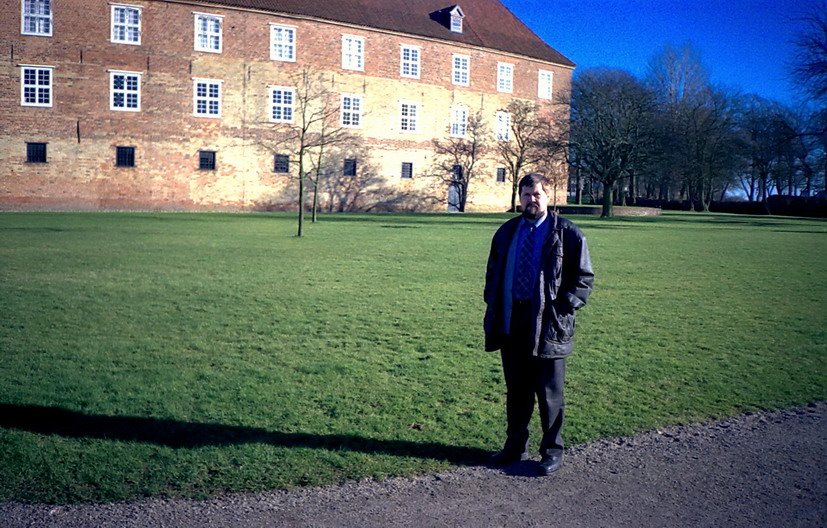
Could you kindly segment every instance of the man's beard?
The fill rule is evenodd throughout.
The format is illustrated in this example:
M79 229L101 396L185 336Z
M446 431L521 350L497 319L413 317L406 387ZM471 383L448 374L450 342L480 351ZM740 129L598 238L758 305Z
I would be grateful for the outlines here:
M522 215L527 220L535 221L543 217L547 213L538 206L529 206L524 209Z

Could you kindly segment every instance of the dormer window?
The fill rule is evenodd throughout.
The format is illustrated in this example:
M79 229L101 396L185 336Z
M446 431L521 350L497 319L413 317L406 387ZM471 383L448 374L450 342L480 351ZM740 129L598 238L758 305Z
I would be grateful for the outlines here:
M463 32L463 22L464 14L459 6L455 6L450 12L450 29L452 32L461 33Z

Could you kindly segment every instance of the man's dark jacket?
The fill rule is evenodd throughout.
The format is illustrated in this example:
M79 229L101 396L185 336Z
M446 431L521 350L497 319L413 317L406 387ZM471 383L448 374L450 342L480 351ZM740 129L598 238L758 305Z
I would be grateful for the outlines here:
M542 249L539 276L532 301L532 319L536 321L532 338L534 356L552 358L564 357L572 353L575 324L574 311L585 305L593 286L594 277L587 244L584 235L576 225L550 211L546 222L550 222ZM522 217L515 217L501 226L494 235L487 266L484 299L487 305L484 323L486 352L501 349L508 333L504 330L503 286L509 249Z

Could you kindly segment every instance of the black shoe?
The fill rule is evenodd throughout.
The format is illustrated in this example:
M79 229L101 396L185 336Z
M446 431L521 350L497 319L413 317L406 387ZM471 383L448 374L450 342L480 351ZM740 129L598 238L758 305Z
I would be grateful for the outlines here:
M539 470L542 475L547 476L556 471L560 469L563 459L563 454L554 454L552 455L546 455L542 456L540 463Z
M520 453L518 452L502 450L490 456L489 460L489 464L495 466L502 466L521 461L527 460L529 455L525 452Z

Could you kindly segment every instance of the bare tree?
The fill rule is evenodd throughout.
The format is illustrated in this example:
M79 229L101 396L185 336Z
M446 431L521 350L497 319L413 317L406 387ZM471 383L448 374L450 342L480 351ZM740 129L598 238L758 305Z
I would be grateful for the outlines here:
M803 92L816 100L827 102L827 2L821 2L811 8L809 12L800 18L805 27L795 40L796 54L792 66L792 75L802 88Z
M461 212L465 211L468 195L469 186L476 176L480 160L485 156L490 148L490 132L482 116L481 111L477 112L468 116L466 122L453 124L448 128L449 136L445 139L434 139L432 143L434 155L432 171L432 176L440 183L440 187L446 186L452 186L457 190L458 198L457 209Z
M298 223L297 236L303 236L304 215L306 206L306 188L309 183L313 186L313 221L315 221L318 204L318 180L326 148L344 143L353 139L346 128L339 123L339 114L338 95L334 92L332 79L327 78L324 73L305 67L290 75L291 90L284 90L279 93L279 104L273 103L276 112L280 112L275 129L275 135L268 143L274 152L289 152L296 161L290 163L296 168L289 174L298 181ZM289 105L285 98L293 99ZM289 116L284 112L291 112Z
M497 122L497 140L494 148L506 166L512 186L511 207L512 212L516 211L518 187L520 178L539 162L543 159L544 154L539 142L545 126L538 112L540 107L535 103L515 99L510 102L507 107L501 110L499 116L507 122Z
M580 165L597 178L603 186L603 207L601 216L605 218L612 217L613 193L617 183L628 176L641 163L647 151L650 140L648 123L653 107L653 99L650 91L629 73L621 70L597 69L584 71L572 82L570 146L576 151Z

